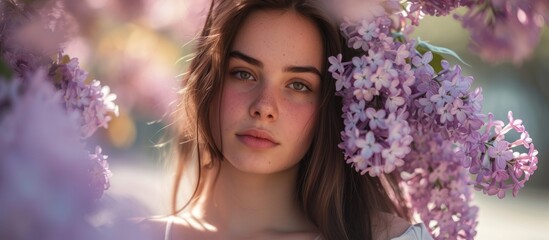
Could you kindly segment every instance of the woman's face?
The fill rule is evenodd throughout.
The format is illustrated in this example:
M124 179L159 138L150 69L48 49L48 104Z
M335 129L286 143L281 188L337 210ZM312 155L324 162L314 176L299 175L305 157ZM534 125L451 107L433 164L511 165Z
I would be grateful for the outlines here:
M213 133L217 146L221 148L224 156L228 162L241 171L265 174L279 172L295 166L304 156L311 144L321 90L321 69L323 61L323 47L320 33L314 22L293 11L256 11L248 16L237 33L229 55L220 102L220 115L215 111L212 116Z

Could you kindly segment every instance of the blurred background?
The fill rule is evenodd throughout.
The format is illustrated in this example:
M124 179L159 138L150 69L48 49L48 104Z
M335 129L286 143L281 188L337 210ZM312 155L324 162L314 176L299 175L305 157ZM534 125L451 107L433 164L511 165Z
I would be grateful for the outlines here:
M66 48L65 53L79 58L82 68L88 70L94 78L111 87L111 91L117 94L120 108L120 116L112 120L108 129L100 129L93 140L102 144L104 153L109 155L109 161L112 173L111 187L106 193L106 197L131 199L144 205L141 211L134 214L167 214L169 209L171 185L171 175L166 163L167 148L158 148L157 145L168 140L169 133L166 127L171 124L170 113L173 109L181 77L185 70L193 39L204 20L209 1L203 0L185 1L171 0L88 0L78 2L78 7L69 5L78 16L79 28L76 35ZM471 66L462 65L465 75L474 75L476 87L482 87L484 94L484 113L493 112L497 119L506 120L508 111L513 111L515 117L522 119L539 152L539 168L516 198L509 196L502 200L476 192L475 202L480 208L478 239L549 239L549 234L545 230L549 225L549 166L549 131L545 125L549 119L549 30L544 28L539 45L535 47L533 55L520 64L505 63L493 64L484 62L468 48L469 34L452 16L442 17L425 17L412 35L432 44L452 49ZM459 63L451 58L451 63Z

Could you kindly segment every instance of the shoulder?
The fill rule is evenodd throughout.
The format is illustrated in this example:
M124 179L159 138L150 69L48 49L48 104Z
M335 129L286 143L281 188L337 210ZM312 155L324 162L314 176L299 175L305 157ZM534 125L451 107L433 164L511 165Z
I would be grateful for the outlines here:
M184 214L180 215L176 215L143 219L138 224L139 231L144 235L152 237L149 239L163 239L167 240L178 239L218 239L216 228L203 220L195 217L189 214Z
M165 237L166 231L168 224L171 224L171 218L173 218L169 216L167 217L153 217L137 219L133 220L135 221L136 230L140 235L151 237L150 239L164 239Z
M181 220L182 219L176 216L154 216L156 217L136 218L131 219L132 224L132 228L126 228L126 230L133 231L132 235L137 235L138 237L134 239L144 240L153 239L182 239L180 238L169 237L173 235L179 236L175 234L178 230L180 231Z

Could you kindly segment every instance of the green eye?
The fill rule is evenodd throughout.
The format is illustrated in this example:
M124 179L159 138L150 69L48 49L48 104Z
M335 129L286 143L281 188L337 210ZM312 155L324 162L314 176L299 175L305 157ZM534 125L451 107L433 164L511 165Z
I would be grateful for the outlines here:
M251 73L244 71L236 71L234 72L233 73L233 74L236 78L244 80L252 80L254 79Z
M290 88L294 89L298 91L310 91L310 89L304 84L300 82L294 82L289 85L290 87Z

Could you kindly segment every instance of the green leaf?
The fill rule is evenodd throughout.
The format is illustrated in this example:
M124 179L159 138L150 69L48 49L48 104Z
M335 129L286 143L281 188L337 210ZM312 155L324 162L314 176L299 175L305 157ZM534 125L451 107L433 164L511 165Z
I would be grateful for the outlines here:
M401 32L391 32L393 39L398 42L405 43L406 41L406 36Z
M431 51L433 54L433 63L436 59L438 65L440 65L440 61L439 60L445 59L442 55L442 54L447 55L449 55L455 58L464 64L468 66L471 66L463 60L459 55L452 50L447 48L442 47L433 45L429 43L418 38L417 42L418 44L416 49L422 53L422 54L426 52L427 51ZM436 58L435 55L439 55Z

